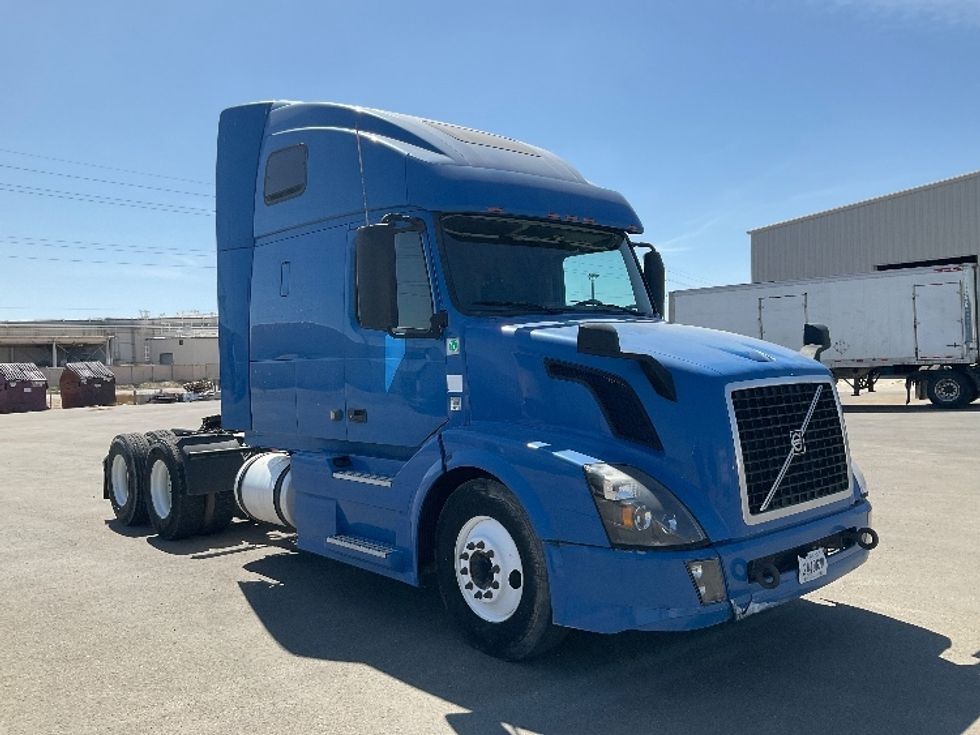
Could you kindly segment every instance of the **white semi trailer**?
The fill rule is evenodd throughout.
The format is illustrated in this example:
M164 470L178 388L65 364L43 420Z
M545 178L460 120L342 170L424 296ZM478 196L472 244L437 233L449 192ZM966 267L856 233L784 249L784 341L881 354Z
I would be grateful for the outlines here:
M962 264L946 266L913 268L807 280L737 285L670 292L669 299L670 322L720 329L762 339L797 350L803 346L804 325L811 322L829 327L831 345L819 356L838 378L849 382L857 396L862 389L872 390L880 377L905 378L919 399L928 397L937 407L960 408L980 397L980 362L977 327L977 264Z

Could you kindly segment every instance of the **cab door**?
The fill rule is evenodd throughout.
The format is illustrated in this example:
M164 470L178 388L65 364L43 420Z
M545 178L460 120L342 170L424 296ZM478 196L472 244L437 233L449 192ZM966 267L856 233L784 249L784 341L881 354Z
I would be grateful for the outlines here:
M412 225L401 228L394 235L395 327L387 329L364 327L359 317L356 300L357 288L367 286L356 282L357 267L352 274L355 282L348 290L351 295L351 329L346 374L347 438L350 443L374 445L378 453L407 458L448 419L446 356L441 331L433 317L436 312L433 294L433 270L427 256L428 233L420 221L412 220ZM350 233L350 258L356 261L356 230Z

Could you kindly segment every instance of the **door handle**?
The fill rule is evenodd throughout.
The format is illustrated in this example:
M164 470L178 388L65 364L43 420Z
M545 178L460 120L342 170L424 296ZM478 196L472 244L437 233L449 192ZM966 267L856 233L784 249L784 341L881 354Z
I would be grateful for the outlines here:
M365 423L367 420L367 413L366 409L348 409L348 421L355 423Z

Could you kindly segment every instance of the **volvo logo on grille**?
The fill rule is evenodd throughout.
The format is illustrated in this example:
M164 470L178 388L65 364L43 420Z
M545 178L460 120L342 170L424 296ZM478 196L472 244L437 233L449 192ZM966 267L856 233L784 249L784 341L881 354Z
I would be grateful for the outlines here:
M794 430L790 432L790 442L793 454L794 455L802 455L806 453L805 435L803 431L799 430Z

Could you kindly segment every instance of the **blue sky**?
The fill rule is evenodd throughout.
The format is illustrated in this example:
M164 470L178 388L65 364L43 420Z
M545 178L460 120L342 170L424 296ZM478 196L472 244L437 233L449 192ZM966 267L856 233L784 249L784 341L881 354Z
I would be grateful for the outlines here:
M513 136L557 152L595 183L622 191L647 226L645 238L663 247L671 288L742 282L750 277L747 229L980 168L980 3L970 0L750 0L671 2L379 2L170 2L153 5L128 2L5 3L0 47L0 319L123 316L216 308L213 244L213 160L217 116L225 106L261 99L333 100L411 113Z

